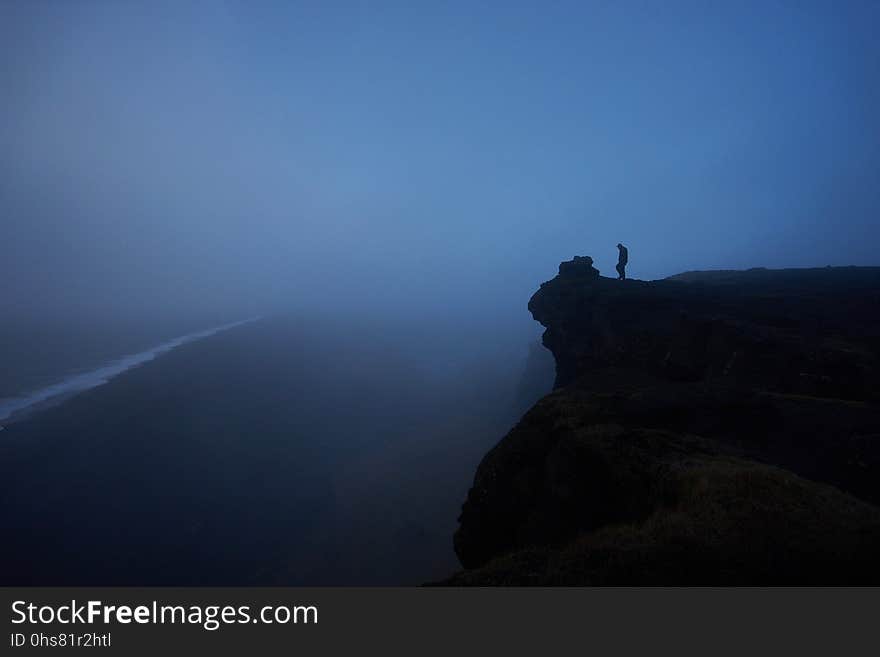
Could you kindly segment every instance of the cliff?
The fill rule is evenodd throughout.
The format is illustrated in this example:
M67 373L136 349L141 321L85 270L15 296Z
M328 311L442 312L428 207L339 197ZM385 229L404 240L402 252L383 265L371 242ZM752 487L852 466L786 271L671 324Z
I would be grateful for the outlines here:
M454 584L736 584L880 582L875 556L880 542L880 366L880 268L691 272L660 281L619 281L601 277L588 257L561 263L558 276L541 285L528 304L534 318L547 328L542 339L556 360L556 390L536 404L481 462L462 510L454 547L465 569L446 582Z

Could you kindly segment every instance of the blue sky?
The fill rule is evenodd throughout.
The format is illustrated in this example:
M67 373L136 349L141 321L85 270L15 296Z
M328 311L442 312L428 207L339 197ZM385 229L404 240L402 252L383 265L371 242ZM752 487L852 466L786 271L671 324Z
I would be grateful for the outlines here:
M841 2L669 2L357 2L68 2L0 1L0 229L0 268L8 307L123 307L134 302L159 307L346 303L355 308L410 308L428 313L522 313L531 292L573 254L592 255L605 275L612 275L618 240L630 246L632 276L651 279L690 269L875 264L880 196L880 40L880 3Z

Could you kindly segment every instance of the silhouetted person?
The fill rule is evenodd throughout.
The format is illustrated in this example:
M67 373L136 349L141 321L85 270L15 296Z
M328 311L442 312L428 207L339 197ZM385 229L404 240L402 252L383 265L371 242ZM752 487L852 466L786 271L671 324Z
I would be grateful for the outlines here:
M626 276L625 269L628 262L628 251L626 247L619 243L617 245L619 252L618 264L615 266L619 276L619 280L625 280Z

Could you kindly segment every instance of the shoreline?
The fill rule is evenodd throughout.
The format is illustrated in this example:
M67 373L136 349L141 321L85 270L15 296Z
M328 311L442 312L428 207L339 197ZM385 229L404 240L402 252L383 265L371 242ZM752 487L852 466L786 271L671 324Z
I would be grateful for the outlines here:
M260 320L263 316L257 316L187 334L164 342L143 351L125 355L91 370L70 375L55 383L33 391L24 395L0 399L0 432L6 426L22 420L36 413L59 404L76 395L104 384L123 373L152 360L185 344L200 340L237 327Z

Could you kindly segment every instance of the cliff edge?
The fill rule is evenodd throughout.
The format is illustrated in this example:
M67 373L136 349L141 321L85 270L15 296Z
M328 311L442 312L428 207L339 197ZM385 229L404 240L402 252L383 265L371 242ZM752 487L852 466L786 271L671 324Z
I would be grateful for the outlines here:
M588 256L561 263L558 276L541 285L528 304L534 318L546 328L543 341L556 360L556 390L536 404L482 460L462 510L454 543L464 570L448 580L448 584L825 584L880 582L880 569L874 556L880 548L880 314L880 268L842 268L692 272L657 281L615 280L601 277Z

